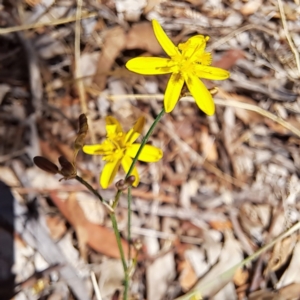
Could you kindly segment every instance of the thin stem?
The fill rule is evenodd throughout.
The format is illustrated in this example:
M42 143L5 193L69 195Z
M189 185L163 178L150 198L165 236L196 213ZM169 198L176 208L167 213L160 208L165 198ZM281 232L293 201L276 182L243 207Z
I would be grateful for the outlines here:
M124 290L123 299L123 300L127 300L128 299L129 283L129 269L128 269L125 274Z
M148 131L143 139L141 143L141 145L136 155L133 160L131 165L125 177L125 181L130 176L139 157L139 156L148 140L155 128L157 124L161 119L163 116L165 112L165 111L163 108L162 110L157 116L153 123L150 127Z
M132 202L131 188L133 187L129 186L128 189L128 234L127 232L128 238L128 246L129 244L128 253L128 266L130 266L131 256L131 224L131 200Z
M127 266L124 251L122 246L120 233L118 227L114 210L102 197L91 185L82 178L80 176L76 175L75 179L85 186L88 190L92 193L109 209L109 213L111 220L119 251L121 258L123 268L125 276L124 300L127 300L128 296L129 282L129 269ZM129 248L130 250L130 246L129 244Z
M125 275L125 279L126 278L127 270L127 265L126 263L124 251L122 246L120 232L119 232L117 223L115 213L113 212L109 214L112 222L113 229L116 237L117 243L119 250L123 267Z
M102 197L92 186L81 177L77 175L76 175L75 179L85 186L88 190L92 192L102 203L106 203L104 199Z
M163 108L162 110L157 116L153 123L150 127L148 131L142 141L139 149L136 155L133 160L131 165L125 177L125 181L130 176L138 159L139 156L148 140L155 128L157 124L161 119L163 116L165 112L165 111ZM118 190L117 192L113 203L112 206L113 209L117 206L122 190Z

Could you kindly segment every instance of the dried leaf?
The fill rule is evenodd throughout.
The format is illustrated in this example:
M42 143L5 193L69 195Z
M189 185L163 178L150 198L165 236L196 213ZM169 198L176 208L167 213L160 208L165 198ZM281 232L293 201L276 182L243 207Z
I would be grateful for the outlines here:
M289 257L293 249L294 245L294 238L290 236L276 243L272 252L271 257L268 262L268 264L265 272L274 271L278 270L287 260Z
M88 232L88 227L86 226L88 222L85 216L83 211L77 201L75 193L71 193L66 202L67 207L69 214L70 220L69 220L73 225L76 232L77 237L78 241L78 245L81 256L84 260L85 262L87 259L87 246L89 233Z
M50 194L52 200L69 222L75 227L78 219L79 219L82 227L83 225L88 236L87 240L87 244L94 250L113 258L120 258L120 256L115 237L114 233L110 230L102 226L93 223L88 221L89 220L84 220L85 216L82 211L81 207L77 203L78 207L72 209L80 214L80 219L78 216L74 216L69 210L68 204L60 199L54 191ZM126 256L128 252L128 243L124 240L122 240L123 249ZM134 256L134 250L133 253Z
M227 283L231 281L234 274L229 274L226 276L219 277L221 276L219 275L227 271L238 263L243 260L243 256L240 244L233 236L232 231L225 231L225 243L223 248L218 262L196 285L193 290L200 292L204 298L212 296L217 292L227 285Z
M176 274L175 271L175 266L174 255L171 251L163 256L159 257L149 266L148 266L146 275L147 277L147 290L148 292L147 299L152 300L165 299L165 294L168 288L170 280L173 280Z
M243 5L243 6L240 10L241 13L246 16L254 14L260 7L262 4L262 0L250 0L250 1Z
M67 228L66 227L65 221L60 217L56 216L46 216L46 222L50 232L51 237L55 240L57 240L62 237L65 233Z
M107 32L100 56L97 64L97 68L98 72L105 73L109 72L114 64L115 60L119 55L121 51L125 48L126 40L126 36L123 28L118 25ZM102 91L106 85L107 75L96 75L94 78L94 82L98 87Z
M243 270L242 268L238 268L237 271L236 271L233 279L236 286L240 286L244 285L247 281L249 277L249 273L248 270Z
M197 279L196 273L195 272L189 260L184 260L186 261L181 262L180 267L181 270L179 280L181 288L182 286L183 291L187 291L196 283Z
M299 279L300 259L299 261L300 253L300 241L299 243L298 241L293 250L293 255L288 267L283 274L280 279L276 286L277 289L280 289L291 284L295 282L299 283Z
M143 22L135 24L134 24L131 29L127 35L126 42L126 49L141 49L146 51L152 54L157 55L162 53L162 49L155 36L153 31L152 24L149 22ZM148 37L146 38L140 38L142 37Z
M238 60L244 58L245 56L243 51L239 49L233 49L229 50L225 53L222 56L218 61L214 61L213 64L213 66L220 68L222 68L228 70L234 66L237 61Z
M216 143L214 142L214 138L209 134L207 126L201 126L201 141L200 139L201 146L201 150L206 160L210 162L216 162L218 158L218 153Z
M278 292L281 297L286 300L299 299L300 291L300 283L291 283L291 284L284 287L279 290Z

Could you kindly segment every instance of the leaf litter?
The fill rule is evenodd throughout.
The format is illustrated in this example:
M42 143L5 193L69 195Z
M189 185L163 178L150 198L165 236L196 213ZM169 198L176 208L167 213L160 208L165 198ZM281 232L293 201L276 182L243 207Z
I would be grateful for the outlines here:
M186 41L193 33L211 36L209 44L215 59L213 65L230 70L231 79L218 84L216 115L208 118L197 110L194 103L182 99L172 113L165 118L151 138L151 143L164 149L164 161L153 168L142 164L138 166L142 184L133 193L133 237L143 245L129 291L135 299L175 299L197 289L208 299L297 299L299 292L298 268L299 260L298 231L282 240L260 257L226 276L227 271L299 221L299 169L300 165L299 146L299 41L297 30L300 20L298 1L236 1L228 3L223 1L148 1L139 2L121 1L84 2L82 13L96 13L82 22L80 68L84 84L89 112L89 124L98 140L104 137L104 117L112 113L127 129L143 113L149 126L161 104L168 76L147 77L129 73L124 66L128 59L140 55L160 56L164 54L154 37L149 20L156 18L175 43ZM55 18L74 18L77 8L74 1L39 1L3 3L0 8L1 29L12 27L15 32L0 35L0 178L11 190L16 202L16 213L17 234L11 237L16 255L14 265L5 265L0 282L11 281L11 267L16 278L7 287L17 299L35 299L43 297L54 299L95 299L89 274L95 272L103 299L111 299L123 285L118 251L106 210L93 204L96 200L74 181L58 182L59 177L43 173L32 165L32 157L41 154L55 163L60 155L72 158L72 143L77 130L76 123L81 111L78 91L74 79L74 25L69 21L56 26L51 24ZM98 188L99 171L104 164L79 153L78 162L79 172ZM116 211L126 250L126 199L125 195ZM7 228L5 208L0 208L0 227ZM35 225L41 228L37 232L44 243L33 242ZM34 198L38 201L37 214L32 214ZM113 188L104 192L107 199L113 197ZM19 25L34 29L20 31ZM41 282L35 274L43 274ZM30 282L19 288L21 282ZM60 244L65 251L57 250ZM146 94L144 98L134 94ZM30 26L40 22L44 25Z

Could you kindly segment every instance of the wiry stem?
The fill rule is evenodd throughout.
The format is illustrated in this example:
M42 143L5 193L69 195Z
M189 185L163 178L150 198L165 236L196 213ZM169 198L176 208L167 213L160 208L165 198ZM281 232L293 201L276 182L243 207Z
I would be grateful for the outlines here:
M88 190L92 192L102 203L106 203L105 201L99 193L87 182L81 177L77 175L76 175L75 179L85 186Z
M129 274L124 252L121 241L121 238L117 223L114 209L110 206L94 188L87 182L82 178L80 176L76 175L75 179L85 186L88 190L92 193L108 208L110 217L111 219L114 232L116 238L117 244L121 258L122 264L124 270L125 278L125 284L126 298L124 295L124 300L127 300L128 289L129 285Z

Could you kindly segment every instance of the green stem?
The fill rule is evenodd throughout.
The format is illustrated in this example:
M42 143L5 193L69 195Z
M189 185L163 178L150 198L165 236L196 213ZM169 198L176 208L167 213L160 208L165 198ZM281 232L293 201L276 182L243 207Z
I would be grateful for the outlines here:
M77 175L76 175L75 179L85 186L88 190L89 190L103 203L108 204L105 201L97 191L87 182L81 177Z
M129 283L129 268L125 274L125 278L124 289L123 300L127 300L128 299Z
M130 268L131 254L131 202L132 198L131 191L131 186L129 186L128 189L128 246L129 244L128 253L128 265Z
M117 243L121 258L123 268L125 277L124 287L125 285L124 291L124 295L123 300L127 300L128 296L129 284L129 274L128 270L129 270L127 266L124 252L121 241L121 238L116 219L115 214L113 211L110 215L115 236L116 236Z
M118 229L117 221L116 220L115 213L113 212L109 214L111 219L114 232L114 233L116 237L118 247L120 254L123 267L125 275L126 275L127 271L127 266L125 257L123 248L122 246L120 233Z
M139 149L136 155L133 160L131 165L125 177L125 181L130 176L138 159L139 156L148 140L155 128L157 124L161 119L163 116L165 112L165 111L163 108L162 110L157 116L153 123L146 134L142 141ZM111 208L115 208L117 206L122 190L118 190L113 203Z
M157 116L153 123L150 127L148 131L142 141L139 149L136 155L133 160L131 165L125 177L125 181L130 176L139 157L139 156L148 140L155 128L157 124L161 119L163 116L165 112L165 111L163 108L162 110Z
M91 185L82 178L80 176L76 175L75 179L85 186L88 190L92 193L108 208L110 217L111 219L114 232L116 238L117 244L121 258L123 268L125 277L125 279L124 300L128 300L129 279L129 269L127 266L124 251L122 245L120 233L118 229L118 227L114 210L102 197ZM130 246L129 244L129 248L130 250Z

